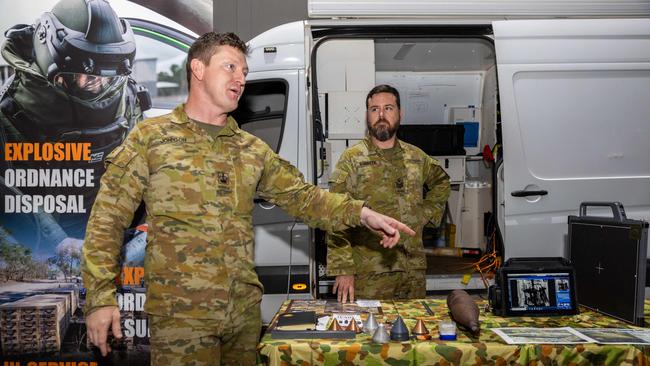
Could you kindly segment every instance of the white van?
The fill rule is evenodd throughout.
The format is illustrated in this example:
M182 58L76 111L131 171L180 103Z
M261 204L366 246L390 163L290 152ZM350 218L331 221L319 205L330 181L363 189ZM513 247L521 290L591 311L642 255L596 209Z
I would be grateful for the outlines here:
M388 83L400 89L405 125L465 125L464 154L439 157L451 175L456 190L450 199L451 217L458 225L466 223L463 216L471 190L495 186L494 205L488 188L479 194L497 219L506 258L526 256L566 256L567 215L576 214L582 201L622 201L630 218L650 220L650 1L491 1L372 1L310 0L309 13L313 19L281 25L252 39L247 88L236 115L243 128L256 134L303 172L307 180L324 187L341 151L365 136L365 95L375 84ZM314 296L323 290L325 247L322 233L312 231L267 202L259 201L255 208L256 264L266 291L263 310L266 322L283 299ZM494 171L477 156L486 144L491 148L502 144L503 161ZM472 237L467 225L456 236L456 245L463 246L463 236Z

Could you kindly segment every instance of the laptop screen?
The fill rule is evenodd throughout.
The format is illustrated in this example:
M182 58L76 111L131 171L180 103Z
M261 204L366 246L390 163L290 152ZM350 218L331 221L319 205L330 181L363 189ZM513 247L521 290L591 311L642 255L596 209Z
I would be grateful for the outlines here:
M566 311L575 309L576 305L574 299L570 272L558 272L556 273L508 273L506 279L508 300L507 309L508 312L535 313L553 313Z

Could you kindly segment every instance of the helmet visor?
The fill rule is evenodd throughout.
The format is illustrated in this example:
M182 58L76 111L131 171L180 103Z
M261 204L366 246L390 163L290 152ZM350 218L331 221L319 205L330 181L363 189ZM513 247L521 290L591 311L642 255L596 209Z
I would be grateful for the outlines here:
M81 100L93 102L99 100L105 96L109 96L122 87L127 80L127 76L122 75L110 76L102 76L80 73L62 72L54 76L54 82L55 86L61 89L66 93Z

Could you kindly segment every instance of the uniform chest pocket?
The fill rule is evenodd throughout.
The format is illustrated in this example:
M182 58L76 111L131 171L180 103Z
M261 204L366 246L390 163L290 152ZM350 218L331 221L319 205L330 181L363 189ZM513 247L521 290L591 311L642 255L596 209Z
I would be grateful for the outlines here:
M236 168L229 159L212 159L206 163L207 167L207 172L206 179L209 186L205 192L206 204L208 211L217 215L223 215L231 212L238 193L238 185Z
M404 173L405 185L405 192L411 200L421 201L423 198L424 182L422 170L422 161L417 159L405 159L405 169Z
M238 165L239 173L237 176L237 193L234 197L235 202L233 202L233 206L236 208L236 212L240 215L249 216L252 214L254 198L256 193L257 185L260 179L262 167L252 161L246 161Z
M384 182L386 173L386 167L375 161L360 161L355 169L357 169L355 178L352 186L359 192L363 192Z
M148 208L155 214L175 213L194 214L205 214L206 193L209 188L209 180L204 161L200 157L175 154L175 156L170 156L153 169L150 178L150 188L147 203Z

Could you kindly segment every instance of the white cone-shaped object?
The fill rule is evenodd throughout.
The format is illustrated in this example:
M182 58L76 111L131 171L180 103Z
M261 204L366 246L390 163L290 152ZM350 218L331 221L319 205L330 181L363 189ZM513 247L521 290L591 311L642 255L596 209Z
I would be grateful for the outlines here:
M370 313L363 325L363 331L366 333L370 335L374 335L374 333L378 327L378 324L375 317L373 313Z
M378 326L373 336L372 341L375 343L384 344L389 342L390 340L390 336L388 332L386 331L385 326L384 324L378 324Z

